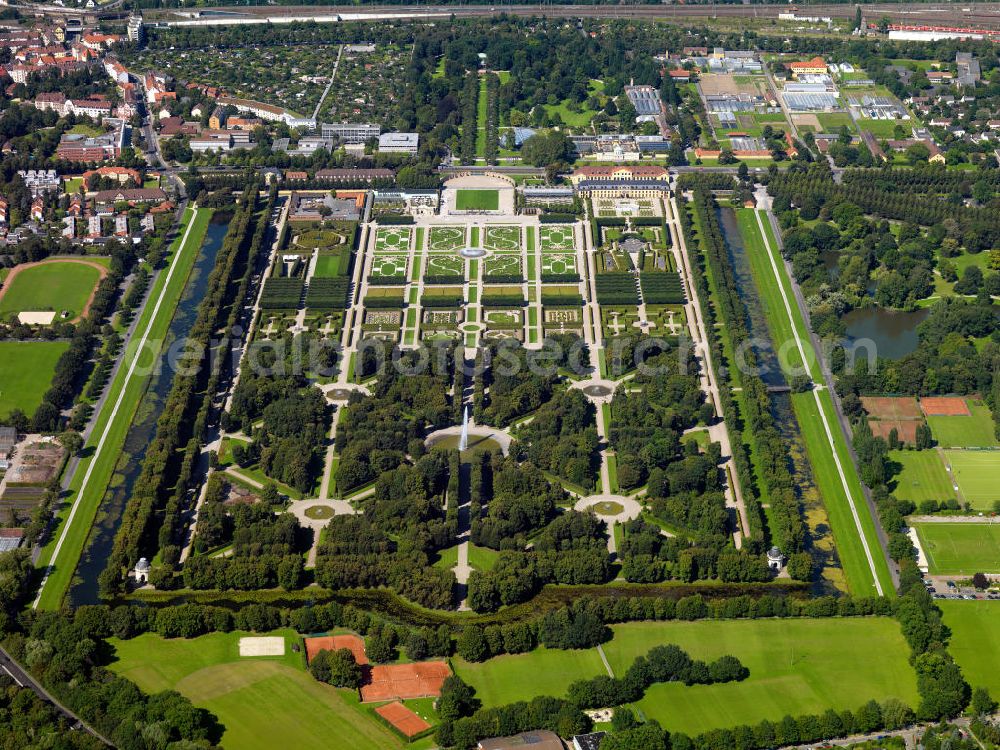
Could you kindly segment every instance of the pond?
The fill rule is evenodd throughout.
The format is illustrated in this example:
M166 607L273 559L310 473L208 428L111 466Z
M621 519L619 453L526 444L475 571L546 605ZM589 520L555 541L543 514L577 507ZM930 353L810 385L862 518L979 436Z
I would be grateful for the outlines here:
M930 310L925 308L912 311L899 311L876 307L854 309L843 317L846 328L846 341L853 344L866 340L873 342L873 353L883 359L899 359L915 351L920 343L916 327L929 316Z

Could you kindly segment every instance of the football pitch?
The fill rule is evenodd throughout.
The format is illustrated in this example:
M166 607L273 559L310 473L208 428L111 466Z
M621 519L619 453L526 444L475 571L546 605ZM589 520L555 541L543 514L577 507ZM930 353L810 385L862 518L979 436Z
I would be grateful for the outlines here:
M916 530L928 562L930 573L940 575L971 575L977 572L990 573L1000 573L1000 524L980 523L957 523L942 522L915 524Z
M69 346L68 342L28 342L6 341L0 343L0 418L6 417L13 409L18 408L30 417L38 407L53 378L56 363Z
M291 630L272 633L286 638L286 655L278 657L239 657L238 640L247 633L215 633L192 639L166 639L154 634L145 634L130 640L111 639L117 658L110 666L112 670L132 680L147 693L175 690L216 715L226 729L220 745L235 748L262 748L287 747L302 750L331 747L331 737L339 747L362 747L377 750L402 748L404 743L361 708L353 691L339 690L318 682L304 669L303 656L289 647L299 639Z
M890 460L901 465L901 471L894 478L895 484L893 491L897 498L910 501L918 505L925 500L943 501L955 497L955 493L940 457L935 450L896 450L889 453Z
M744 682L689 687L679 684L658 684L650 688L638 705L648 718L656 719L667 729L695 734L715 728L755 723L765 718L779 722L783 716L856 708L868 700L897 697L912 705L917 699L915 675L907 660L908 651L897 623L889 618L834 618L801 620L743 620L684 622L641 622L611 626L615 637L603 647L614 675L622 676L637 656L644 655L652 646L673 643L688 651L693 658L710 660L729 653L738 657L751 672ZM527 654L497 657L482 664L470 664L456 658L452 662L457 673L475 687L484 706L495 706L540 695L564 696L567 685L575 680L606 674L596 650L566 651L538 649ZM877 661L870 658L871 652L881 655Z
M499 209L499 191L486 189L459 189L456 194L456 209L462 211L495 211Z
M79 316L101 278L101 270L85 262L54 260L21 269L9 279L5 288L0 291L0 320L11 314L27 311L69 311L69 319Z
M998 489L1000 482L1000 451L946 450L945 456L953 471L953 475L965 500L978 510L992 510L994 501L1000 500Z
M1000 602L990 601L939 600L935 602L942 611L945 623L952 632L949 651L962 670L963 676L974 687L982 686L988 688L993 696L1000 694Z

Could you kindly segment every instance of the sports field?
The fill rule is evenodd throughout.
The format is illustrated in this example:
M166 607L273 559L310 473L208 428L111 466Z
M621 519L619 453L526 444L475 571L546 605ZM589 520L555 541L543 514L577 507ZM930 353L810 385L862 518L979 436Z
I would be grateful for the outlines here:
M134 334L122 356L122 363L108 387L109 396L96 418L87 446L88 450L79 463L70 484L67 499L57 513L57 524L37 562L42 569L51 565L48 576L44 578L34 605L43 609L58 609L71 581L97 511L110 481L129 427L150 379L149 374L139 367L140 363L149 361L151 354L158 355L177 305L206 234L213 209L189 209L185 211L176 239L171 245L167 264L152 282L147 301L137 320Z
M710 686L654 685L638 704L648 718L657 718L666 729L696 733L713 728L755 723L762 719L780 720L785 714L820 713L827 708L855 708L871 698L899 697L912 705L917 700L915 675L907 661L908 650L896 622L887 618L834 618L801 620L746 620L623 624L612 626L615 638L602 646L615 675L622 675L634 660L654 646L673 642L696 658L713 659L728 653L737 656L751 672L744 682ZM480 665L452 660L458 674L475 686L485 706L495 705L540 695L562 696L571 681L606 673L595 648L582 651L553 651L539 649L529 654L498 657ZM881 656L872 661L871 652Z
M897 450L888 452L891 461L900 465L902 470L894 477L895 484L893 491L897 498L911 501L918 505L925 500L943 501L954 498L955 494L939 455L933 450Z
M967 416L929 416L927 420L936 441L942 448L959 447L994 447L999 445L994 430L994 424L988 407L980 401L973 399L966 400L971 415Z
M1000 695L1000 602L990 601L938 600L937 604L943 612L945 624L952 630L949 651L962 670L964 677L972 687L987 687L993 696Z
M286 630L271 634L286 636L286 655L281 657L238 657L238 639L245 633L214 633L194 639L165 639L155 634L146 634L128 641L112 640L117 658L110 668L134 681L147 693L173 689L215 714L226 729L220 744L234 748L328 748L333 737L337 739L338 746L371 748L377 750L402 747L404 743L360 707L353 691L339 690L316 681L305 671L302 654L290 651L295 633Z
M54 374L56 364L61 355L68 349L68 342L26 342L6 341L0 343L0 418L6 417L13 409L18 408L30 417L41 403L43 395L48 389Z
M978 510L992 510L994 501L1000 500L998 490L1000 483L1000 451L992 451L944 450L946 459L952 468L953 475L965 500Z
M949 575L972 575L977 572L990 573L1000 573L1000 524L980 523L957 523L942 522L914 524L928 562L930 574Z
M458 189L456 195L456 210L496 211L499 207L499 191L486 189Z
M88 263L68 260L46 262L14 270L6 285L0 292L0 319L25 311L69 311L69 320L78 317L97 286L102 274L100 269Z

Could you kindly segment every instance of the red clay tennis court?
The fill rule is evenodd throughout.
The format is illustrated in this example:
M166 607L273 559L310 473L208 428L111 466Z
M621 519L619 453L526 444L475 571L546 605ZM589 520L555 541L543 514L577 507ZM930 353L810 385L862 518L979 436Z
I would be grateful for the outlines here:
M872 420L868 423L873 435L888 440L890 434L892 429L896 429L898 439L902 442L916 444L916 437L917 427L923 423L923 420L899 420L881 419L879 420Z
M358 664L369 664L365 652L363 639L355 635L337 635L335 636L322 636L305 638L305 643L307 660L311 662L315 655L322 650L334 651L345 648L351 650Z
M918 419L922 417L920 407L916 399L912 397L877 397L863 396L860 401L868 414L877 419L895 420Z
M920 399L920 405L926 415L931 416L970 416L971 413L964 397L925 397Z
M405 736L411 738L430 728L430 724L398 701L375 708L375 712Z
M367 683L360 688L361 702L374 702L439 696L444 681L451 673L447 663L442 661L432 661L397 665L375 666L370 668Z

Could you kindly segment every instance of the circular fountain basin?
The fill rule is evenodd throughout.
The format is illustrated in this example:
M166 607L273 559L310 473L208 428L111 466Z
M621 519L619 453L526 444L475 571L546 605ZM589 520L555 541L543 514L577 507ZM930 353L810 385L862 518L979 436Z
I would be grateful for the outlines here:
M466 247L459 250L458 254L465 258L470 259L482 258L488 254L486 249L481 247Z

